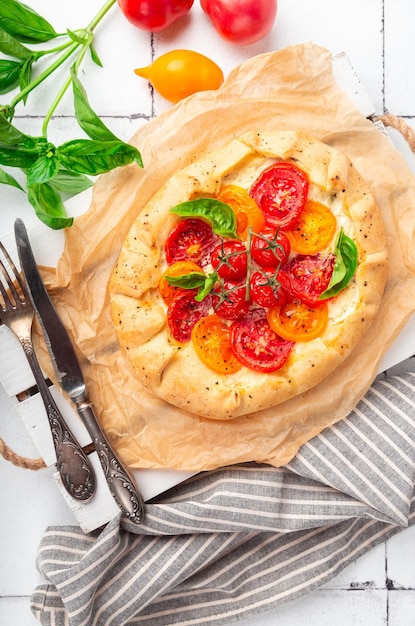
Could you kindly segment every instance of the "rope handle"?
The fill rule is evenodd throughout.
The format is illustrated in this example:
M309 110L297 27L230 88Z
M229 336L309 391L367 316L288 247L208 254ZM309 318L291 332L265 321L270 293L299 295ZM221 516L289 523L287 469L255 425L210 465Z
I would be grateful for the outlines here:
M384 126L393 128L399 132L403 136L412 152L415 153L415 133L412 129L402 118L390 114L386 114L374 118L373 122L381 122ZM38 470L46 467L46 466L42 458L32 459L16 454L0 437L0 453L4 459L19 467L32 470Z

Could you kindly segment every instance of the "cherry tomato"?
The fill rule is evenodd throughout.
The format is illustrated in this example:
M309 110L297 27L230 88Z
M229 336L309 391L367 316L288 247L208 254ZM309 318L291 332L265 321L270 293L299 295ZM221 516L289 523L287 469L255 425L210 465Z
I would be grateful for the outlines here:
M263 171L251 187L250 193L264 213L266 224L270 226L286 229L296 222L306 202L309 184L306 174L293 163L281 161L274 164Z
M286 231L288 237L292 248L295 252L303 254L314 254L324 249L331 241L335 235L337 222L335 216L329 208L318 202L308 200L293 228Z
M290 242L287 236L282 230L278 229L265 228L259 234L252 236L251 253L252 257L255 262L262 267L276 267L286 262L290 253Z
M261 270L253 272L250 279L250 296L253 301L260 306L268 308L281 304L285 301L285 292L282 284L285 283L285 276L275 268L271 267L272 268L265 268Z
M213 232L211 226L202 220L190 218L182 220L170 232L165 245L166 260L169 265L177 261L191 261L204 267L210 260L210 254L213 247L217 244L218 238Z
M297 299L290 299L281 305L267 310L267 318L271 328L282 338L296 342L309 341L321 335L328 323L328 308L327 303L323 302L311 308Z
M158 93L168 101L175 103L197 92L218 89L224 80L223 72L217 64L206 56L191 50L174 50L161 55L149 66L135 69L134 72L141 77L147 79Z
M202 268L193 262L189 261L176 261L165 270L160 278L159 285L159 291L162 298L165 303L168 304L181 293L188 292L189 290L168 283L165 277L168 276L180 276L194 272L203 272Z
M226 240L228 241L223 241L213 249L211 256L211 264L221 278L232 280L236 280L244 278L247 272L247 257L246 248L244 244L236 240Z
M213 307L215 312L221 319L230 320L236 320L241 318L248 313L250 306L250 300L246 298L246 287L244 283L236 283L229 281L225 281L221 287L212 292Z
M309 306L313 307L320 303L319 297L327 288L330 281L334 266L334 255L329 255L325 256L318 254L314 255L298 255L292 258L286 267L288 278L288 287L290 294L299 299Z
M192 330L197 321L203 317L207 316L212 305L212 301L210 295L200 302L194 300L195 292L186 290L186 293L178 295L168 306L167 315L168 325L173 336L178 342L185 343L190 341Z
M251 369L264 373L269 373L280 369L286 362L295 344L294 342L285 340L278 336L271 328L268 323L264 309L254 309L251 313L240 321L234 322L231 327L231 344L235 355L240 362Z
M264 215L253 198L248 193L245 189L236 185L227 185L222 187L217 195L218 199L227 204L232 208L236 216L236 228L237 234L242 240L246 241L248 237L248 230L250 227L253 232L261 232L265 225L265 220Z
M155 32L160 31L166 28L176 20L189 12L195 0L151 0L151 3L147 0L118 0L118 4L125 17L135 26L143 30Z
M222 38L233 43L245 45L254 43L264 38L270 31L274 23L277 12L277 0L201 0L200 5L212 23L215 29Z
M209 315L199 320L193 328L191 336L194 348L201 361L205 363L211 369L221 374L231 374L241 369L241 364L234 355L232 350L230 338L230 330L228 326L215 315Z

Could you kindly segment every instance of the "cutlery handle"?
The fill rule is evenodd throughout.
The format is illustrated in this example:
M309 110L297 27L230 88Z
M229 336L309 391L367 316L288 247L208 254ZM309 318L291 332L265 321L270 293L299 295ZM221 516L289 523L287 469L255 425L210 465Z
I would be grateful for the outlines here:
M110 491L120 509L127 518L134 523L138 524L144 519L144 501L141 495L138 491L132 479L112 448L101 428L98 422L91 405L86 398L82 400L75 401L79 415L81 416L95 446Z
M32 371L40 394L46 410L51 432L56 455L56 463L63 484L66 490L72 498L82 501L88 501L94 494L96 489L95 472L88 457L71 432L49 390L40 367L30 338L22 338L20 341Z

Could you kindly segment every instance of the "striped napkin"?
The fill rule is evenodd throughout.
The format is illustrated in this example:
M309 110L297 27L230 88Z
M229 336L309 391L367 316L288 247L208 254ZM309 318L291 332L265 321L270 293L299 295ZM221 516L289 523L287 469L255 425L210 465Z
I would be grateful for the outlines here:
M228 624L280 606L299 597L325 583L358 557L415 520L415 371L400 376L377 379L349 417L326 430L303 446L289 465L279 468L261 464L244 464L202 473L147 504L145 523L138 527L116 518L98 532L86 536L78 527L51 527L46 530L38 551L38 568L47 581L34 590L31 603L33 613L43 626L114 626L147 624L153 626Z

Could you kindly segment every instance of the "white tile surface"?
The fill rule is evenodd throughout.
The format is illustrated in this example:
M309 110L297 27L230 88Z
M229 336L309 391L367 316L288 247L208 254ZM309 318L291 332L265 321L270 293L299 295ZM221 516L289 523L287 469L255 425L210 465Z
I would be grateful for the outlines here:
M263 41L248 47L231 46L218 38L204 18L197 0L187 23L153 36L137 30L127 23L115 7L97 32L96 47L105 67L101 69L88 64L82 77L92 105L106 120L112 131L127 140L144 122L171 106L150 90L147 83L134 75L133 68L149 64L153 50L156 56L170 49L185 47L207 54L223 68L225 75L240 62L256 54L311 40L330 49L333 53L346 52L378 113L388 112L404 116L415 130L415 90L413 78L415 5L412 0L351 0L347 3L328 2L324 0L280 0L277 21L270 35ZM401 532L360 559L319 590L278 610L239 622L243 626L297 626L301 624L316 626L409 626L415 625L415 528ZM74 519L50 476L51 470L30 471L19 468L0 458L0 626L33 626L38 623L29 613L29 596L40 579L36 569L36 550L45 526L53 524L74 523ZM103 0L73 0L68 6L52 0L27 0L28 4L44 15L59 29L84 27ZM35 458L38 453L24 426L16 415L14 399L9 399L0 386L0 435L16 452ZM1 193L0 235L11 231L16 214L31 220L32 211L19 191L2 186ZM37 132L47 101L49 86L45 85L20 113L20 127L30 133ZM52 124L54 139L61 142L74 137L71 101L68 96L58 117ZM413 158L399 137L395 138L413 167Z

